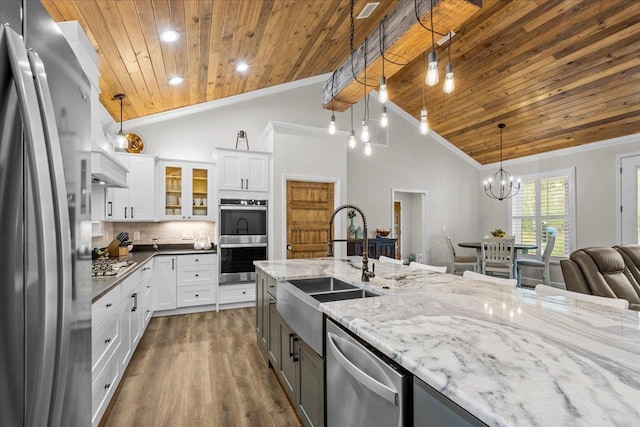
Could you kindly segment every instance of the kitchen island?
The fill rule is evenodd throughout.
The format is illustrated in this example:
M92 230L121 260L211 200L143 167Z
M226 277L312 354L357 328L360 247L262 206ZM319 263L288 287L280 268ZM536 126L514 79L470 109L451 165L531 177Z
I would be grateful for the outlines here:
M531 291L501 287L448 274L441 274L390 264L376 263L376 276L368 283L360 282L360 257L351 257L344 259L316 259L255 262L256 266L278 281L326 276L331 276L386 295L384 296L320 304L320 308L329 316L486 424L498 426L637 425L640 415L640 321L637 311L623 311L576 301L567 302L562 298L545 298L537 300Z

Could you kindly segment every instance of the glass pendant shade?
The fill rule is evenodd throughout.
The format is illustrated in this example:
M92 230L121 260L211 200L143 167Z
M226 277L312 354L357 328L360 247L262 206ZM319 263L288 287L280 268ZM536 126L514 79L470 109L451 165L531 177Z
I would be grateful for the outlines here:
M128 141L126 135L121 129L117 134L115 140L115 147L121 149L126 149L128 145Z
M382 111L380 122L380 126L384 128L386 128L388 125L388 115L386 110L386 106L383 106Z
M370 143L368 142L365 144L364 153L367 156L371 156L372 154L372 148Z
M436 51L431 51L428 56L428 66L426 78L425 82L428 86L432 86L436 85L439 81L438 64L438 59Z
M362 128L360 137L361 141L366 143L369 142L370 138L370 135L368 126L366 120L363 120L362 124Z
M453 68L453 64L449 63L446 65L445 72L445 79L443 89L444 93L448 94L452 93L455 88Z
M348 145L350 149L354 149L356 147L357 143L355 136L355 134L353 130L351 130L350 136L348 141Z
M386 79L383 75L380 80L379 95L379 102L383 104L387 102L388 100L388 93L387 88Z
M424 135L428 134L429 130L428 121L428 114L426 108L423 107L421 111L420 118L420 123L419 128L420 134Z
M332 112L332 114L329 126L329 134L331 135L335 135L336 133L336 129L335 116Z

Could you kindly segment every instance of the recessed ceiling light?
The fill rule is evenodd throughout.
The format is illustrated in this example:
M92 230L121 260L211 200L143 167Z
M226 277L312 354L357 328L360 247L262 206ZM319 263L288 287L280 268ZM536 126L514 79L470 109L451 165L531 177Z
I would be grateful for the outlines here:
M185 79L181 76L172 76L168 81L169 84L172 85L177 85L181 84L184 80Z
M248 70L249 69L249 65L245 62L238 62L236 66L236 71L240 72L244 72Z
M179 39L180 36L178 32L174 30L165 30L167 31L163 31L160 35L160 39L164 42L173 42Z

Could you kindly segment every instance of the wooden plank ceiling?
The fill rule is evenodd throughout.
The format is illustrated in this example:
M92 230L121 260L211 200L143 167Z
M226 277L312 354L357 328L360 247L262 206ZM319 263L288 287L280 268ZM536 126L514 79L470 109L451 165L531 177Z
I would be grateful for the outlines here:
M636 133L640 123L640 2L632 0L483 0L483 7L458 28L436 28L440 32L457 31L451 46L451 62L455 65L456 89L450 96L442 93L443 72L447 59L446 45L439 49L441 80L438 86L424 90L431 128L482 164L499 161L498 122L505 122L504 159L514 158ZM111 99L116 92L127 94L123 119L127 120L334 71L349 57L349 0L120 0L42 0L56 21L79 20L99 54L101 101L114 118L119 116L119 104ZM390 100L415 117L420 115L426 63L420 55L387 80ZM355 21L355 43L356 47L401 0L382 0L370 18ZM171 45L160 43L158 33L169 26L181 34L179 41ZM245 59L251 67L246 74L236 73L234 64ZM176 74L186 77L182 86L168 86L167 79ZM368 0L355 0L356 15ZM375 86L380 76L368 74L368 82ZM424 51L430 50L426 31Z

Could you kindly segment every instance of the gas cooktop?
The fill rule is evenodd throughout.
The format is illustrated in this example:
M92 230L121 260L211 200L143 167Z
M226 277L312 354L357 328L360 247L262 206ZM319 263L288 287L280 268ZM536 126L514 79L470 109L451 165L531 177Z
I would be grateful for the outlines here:
M137 264L136 261L119 259L98 259L92 261L92 271L91 278L111 278L123 274Z

